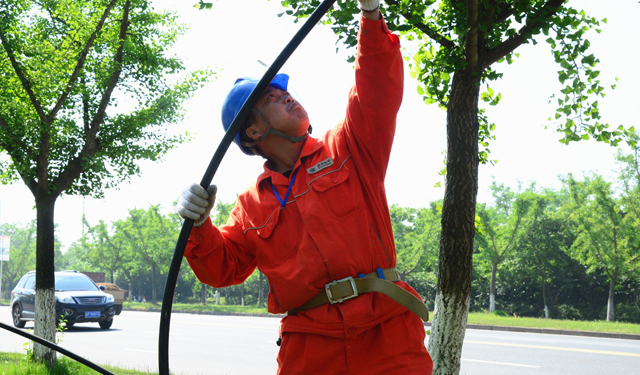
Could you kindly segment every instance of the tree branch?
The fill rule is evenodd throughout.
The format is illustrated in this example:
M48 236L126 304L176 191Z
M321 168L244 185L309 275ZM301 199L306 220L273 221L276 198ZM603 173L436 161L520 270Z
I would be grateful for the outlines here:
M88 40L79 56L76 66L62 94L56 104L47 117L48 123L52 123L61 107L63 106L83 66L90 49L92 47L97 35L101 30L109 14L117 1L118 0L112 0L107 6L102 16L95 29Z
M471 71L476 71L478 64L478 4L477 0L466 0L467 15L466 17L468 30L465 48L465 54L470 67Z
M587 232L593 245L596 250L596 254L598 258L604 267L606 274L611 277L606 266L606 262L605 262L600 250L600 249L591 232L586 226L585 229Z
M119 77L122 70L123 50L124 45L127 34L127 30L129 23L129 18L130 0L127 0L124 7L119 36L119 46L114 57L114 70L110 78L108 86L103 94L96 114L91 123L89 131L85 136L85 143L80 153L74 159L69 162L67 166L57 179L56 190L57 195L69 188L75 179L79 176L83 169L82 165L86 159L92 157L98 149L97 134L105 115L106 109L111 97L113 91L119 80Z
M508 6L505 8L500 9L500 12L496 15L495 22L497 23L501 23L513 15L514 15L514 9ZM501 5L505 5L507 4L503 4Z
M495 242L495 239L493 235L491 230L488 229L490 227L487 225L487 221L484 215L480 215L484 227L487 228L487 234L488 233L492 243L494 253L496 257L497 260L499 257L497 246Z
M522 215L518 215L515 226L510 238L507 244L500 255L499 254L499 259L501 260L505 254L506 253L507 253L511 245L512 244L518 229L521 221Z
M556 14L558 10L567 0L550 0L536 13L527 19L527 23L515 34L495 47L488 50L481 59L481 66L485 68L491 65L511 52L528 40L532 32L543 25L548 18Z
M447 38L441 35L436 31L432 29L427 25L421 22L415 22L415 23L411 21L413 14L404 12L399 14L409 22L409 23L417 28L442 46L451 49L455 48L455 44ZM399 7L398 0L387 0L386 3Z

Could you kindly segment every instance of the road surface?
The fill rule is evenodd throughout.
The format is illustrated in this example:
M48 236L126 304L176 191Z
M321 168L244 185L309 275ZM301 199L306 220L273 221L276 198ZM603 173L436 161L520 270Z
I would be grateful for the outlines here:
M462 357L461 374L471 375L492 374L544 375L597 374L636 375L640 366L640 340L609 339L559 335L490 331L469 329L466 334ZM171 319L170 350L170 367L173 373L188 375L240 375L275 374L277 367L275 359L278 349L275 343L278 333L279 318L182 314L175 313ZM61 346L96 363L157 372L157 344L160 313L123 311L121 315L115 317L111 330L101 330L97 324L78 324L62 335ZM0 330L0 351L23 352L23 344L28 340L7 331ZM10 307L0 305L0 322L11 324ZM27 323L26 329L33 328L33 323Z

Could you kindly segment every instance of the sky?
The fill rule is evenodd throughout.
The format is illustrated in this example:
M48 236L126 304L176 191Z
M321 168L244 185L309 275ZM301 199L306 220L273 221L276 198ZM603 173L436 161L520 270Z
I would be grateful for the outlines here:
M193 182L199 182L224 133L220 121L220 108L223 99L237 77L250 76L260 77L265 70L258 60L270 65L300 26L287 16L277 17L283 10L279 1L247 0L239 10L239 1L216 0L211 11L199 11L192 7L197 1L154 0L154 8L174 10L190 28L174 47L173 52L182 58L188 70L210 68L217 72L216 78L185 103L186 116L182 123L171 125L171 132L189 132L194 139L170 151L161 162L141 162L142 175L120 184L118 189L106 190L104 200L63 195L56 203L55 221L58 225L57 235L65 248L81 237L83 211L92 226L102 220L108 222L125 219L130 209L159 204L167 211L185 188ZM516 189L519 183L525 186L534 181L538 187L561 188L558 176L596 172L614 180L618 168L615 161L616 148L590 140L564 146L548 118L554 115L554 105L548 99L562 88L557 78L558 69L547 44L543 42L536 45L525 45L516 50L520 55L512 65L501 64L494 67L505 76L491 85L495 92L503 94L499 106L486 108L489 120L496 124L496 140L490 143L490 158L498 161L495 165L480 165L478 202L491 202L489 187L493 180ZM444 198L444 189L433 186L443 178L437 174L444 166L443 152L446 148L446 113L433 105L426 105L416 90L417 82L411 79L406 69L404 100L398 116L398 124L386 180L388 203L411 207L424 207L432 201ZM637 114L640 82L637 64L640 58L640 31L634 27L640 14L640 4L635 0L590 1L574 0L569 3L600 19L607 18L600 34L590 32L591 51L600 59L601 83L612 84L618 77L617 88L599 100L603 121L615 127L621 124L640 128ZM319 137L343 118L348 92L354 80L353 65L345 61L351 52L336 44L337 37L328 26L317 25L281 71L291 75L290 86L309 113L315 136ZM243 154L232 144L212 181L218 185L218 198L225 202L232 201L253 182L262 170L263 159ZM36 218L34 198L22 183L0 186L0 223L26 223ZM403 38L404 55L409 55L415 47Z

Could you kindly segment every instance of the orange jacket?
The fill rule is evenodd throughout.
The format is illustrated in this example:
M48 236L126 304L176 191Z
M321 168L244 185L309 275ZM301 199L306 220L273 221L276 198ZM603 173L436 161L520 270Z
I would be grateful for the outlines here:
M268 310L273 313L283 313L301 305L324 289L324 285L334 280L373 272L378 266L384 269L396 266L396 254L384 184L399 109L403 92L403 61L398 37L389 31L384 20L374 21L361 17L354 85L350 93L345 118L320 140L310 137L306 140L295 168L299 168L287 205L283 210L271 187L272 183L281 198L285 196L290 179L272 170L268 161L255 185L240 195L226 225L216 228L208 221L201 227L192 229L185 255L199 280L216 288L241 283L258 267L269 280ZM285 317L282 322L281 331L316 333L347 339L407 310L379 293L369 293L336 305L328 304ZM397 282L400 286L416 294L408 284Z

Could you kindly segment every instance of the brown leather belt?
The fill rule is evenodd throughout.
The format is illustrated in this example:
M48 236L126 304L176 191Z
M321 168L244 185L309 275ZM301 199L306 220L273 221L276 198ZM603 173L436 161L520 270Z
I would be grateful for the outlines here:
M357 297L361 294L373 292L381 293L389 297L417 315L424 321L428 321L428 310L423 302L417 297L411 293L392 282L401 280L395 268L391 268L384 270L380 270L384 276L384 279L379 277L378 272L367 274L362 277L349 277L326 284L324 291L320 293L299 307L289 311L287 315L292 315L304 310L310 309L328 303L334 304L341 303L346 300Z

